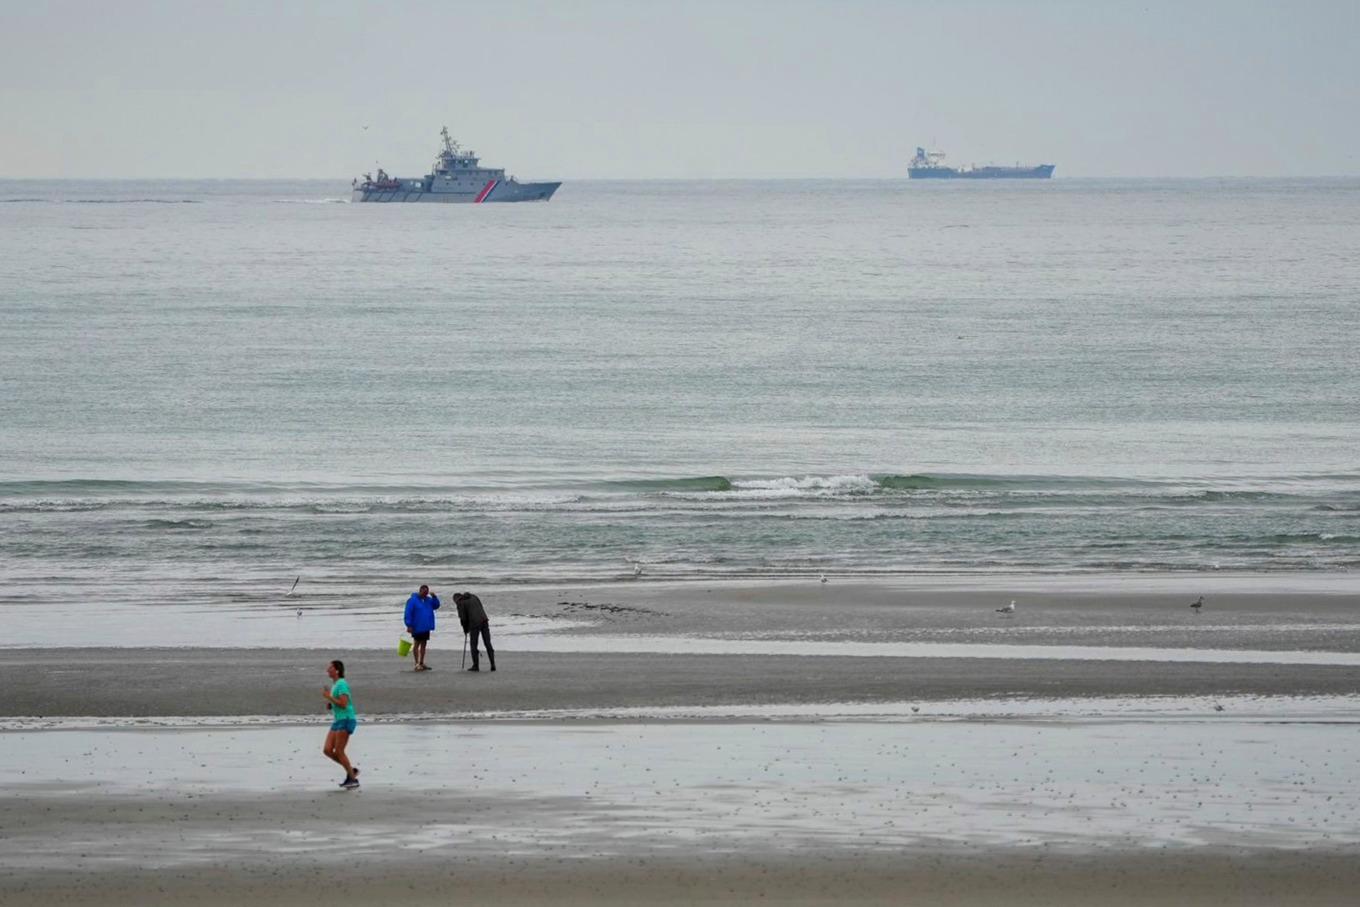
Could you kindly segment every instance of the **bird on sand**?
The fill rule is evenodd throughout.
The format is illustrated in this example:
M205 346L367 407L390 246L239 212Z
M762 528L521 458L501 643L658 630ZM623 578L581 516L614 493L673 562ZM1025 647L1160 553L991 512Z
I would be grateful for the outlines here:
M634 564L633 577L640 577L643 573L643 569L641 563Z
M995 609L998 613L1009 615L1014 614L1016 610L1016 604L1015 600L1011 600L1008 605L1001 608Z
M819 581L822 585L828 583L828 577L824 574L819 574Z
M1202 595L1197 600L1191 603L1189 607L1198 613L1203 606L1204 600Z
M296 612L296 617L299 618L301 617L303 613L303 609L302 608L298 608Z

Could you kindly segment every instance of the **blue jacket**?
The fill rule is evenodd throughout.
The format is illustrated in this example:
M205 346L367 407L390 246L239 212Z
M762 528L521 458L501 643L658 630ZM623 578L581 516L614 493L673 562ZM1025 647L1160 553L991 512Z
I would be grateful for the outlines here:
M418 592L411 594L405 606L404 623L415 633L431 632L435 629L436 621L434 611L440 607L438 596L432 593L422 600Z

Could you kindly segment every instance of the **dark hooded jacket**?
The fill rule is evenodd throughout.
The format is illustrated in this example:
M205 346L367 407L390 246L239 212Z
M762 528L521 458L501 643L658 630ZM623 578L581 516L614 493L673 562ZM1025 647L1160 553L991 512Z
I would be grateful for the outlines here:
M481 601L477 595L470 593L461 593L454 596L458 616L465 633L470 632L474 629L488 623L488 618Z

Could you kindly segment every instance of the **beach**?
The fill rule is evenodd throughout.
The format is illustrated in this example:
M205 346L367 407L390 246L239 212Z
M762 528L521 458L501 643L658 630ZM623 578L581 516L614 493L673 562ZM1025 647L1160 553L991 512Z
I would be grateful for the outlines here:
M487 591L499 671L462 672L458 629L437 631L423 675L396 655L394 630L349 648L202 646L0 648L0 684L7 692L0 721L4 903L323 903L339 883L353 902L449 903L496 897L509 903L902 903L904 898L944 904L1061 903L1347 903L1359 878L1360 802L1351 789L1360 674L1355 665L1360 599L1334 584L1225 576L1195 614L1172 578L1057 580L1030 577L980 582L852 580L721 583L628 583ZM362 789L345 793L322 755L321 672L330 657L344 658L362 718L349 753L364 770ZM311 608L298 618L291 605L269 618L244 605L234 619L317 624L332 619L341 639L362 634L340 609ZM1014 616L995 612L1018 597ZM191 616L170 608L173 626Z

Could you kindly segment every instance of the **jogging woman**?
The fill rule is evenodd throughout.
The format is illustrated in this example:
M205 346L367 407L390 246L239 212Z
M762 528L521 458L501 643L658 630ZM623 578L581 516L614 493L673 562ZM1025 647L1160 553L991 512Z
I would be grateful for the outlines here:
M346 746L357 725L356 713L348 684L344 678L345 672L343 661L333 660L328 664L327 673L333 683L329 688L323 686L323 696L331 713L332 723L326 737L323 754L346 769L346 777L340 786L347 789L359 788L359 769L352 766L346 754Z

